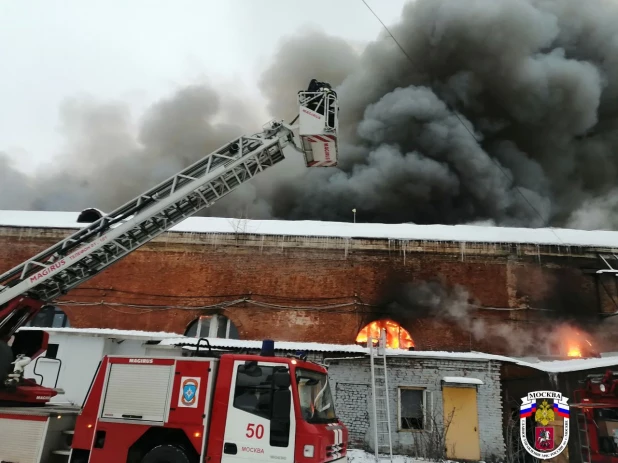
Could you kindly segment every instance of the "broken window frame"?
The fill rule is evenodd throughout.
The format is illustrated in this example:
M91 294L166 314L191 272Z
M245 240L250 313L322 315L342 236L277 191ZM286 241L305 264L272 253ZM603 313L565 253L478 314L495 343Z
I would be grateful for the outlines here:
M397 389L397 428L398 432L424 432L422 431L431 432L432 430L432 420L430 419L433 413L433 393L425 388L427 387L415 386L399 386ZM408 428L402 428L402 404L403 406L402 397L402 391L410 391L409 390L422 391L422 401L421 405L422 413L422 426L419 428L414 427Z

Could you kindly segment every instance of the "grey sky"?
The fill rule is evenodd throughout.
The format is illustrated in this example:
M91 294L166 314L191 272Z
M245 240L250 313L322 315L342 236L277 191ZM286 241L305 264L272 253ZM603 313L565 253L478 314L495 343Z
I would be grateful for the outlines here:
M375 38L381 31L381 26L360 0L191 0L159 1L133 0L127 3L116 0L101 1L53 0L33 3L0 0L0 60L3 70L0 76L0 149L8 152L21 170L29 171L62 148L62 140L58 131L58 112L60 104L67 98L86 95L102 101L123 101L131 106L133 119L137 118L145 107L178 87L199 79L207 78L222 85L239 85L258 100L258 107L265 107L256 86L259 73L267 67L279 41L305 27L317 28L360 45ZM397 19L406 0L368 1L387 24Z

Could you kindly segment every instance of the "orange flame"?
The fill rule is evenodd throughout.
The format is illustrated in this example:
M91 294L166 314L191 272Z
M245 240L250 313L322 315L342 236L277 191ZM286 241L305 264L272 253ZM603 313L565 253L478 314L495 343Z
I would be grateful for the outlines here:
M563 325L558 328L556 333L559 337L559 338L564 340L564 351L568 357L580 358L589 356L594 350L591 342L587 339L584 336L579 330L567 325Z
M567 356L572 357L582 357L581 349L578 347L580 346L572 345L568 347Z
M414 347L414 343L409 333L397 323L391 320L386 319L372 322L365 326L359 333L356 339L356 343L361 343L366 345L369 336L377 340L380 336L381 329L386 329L386 345L388 348L399 349L407 349Z

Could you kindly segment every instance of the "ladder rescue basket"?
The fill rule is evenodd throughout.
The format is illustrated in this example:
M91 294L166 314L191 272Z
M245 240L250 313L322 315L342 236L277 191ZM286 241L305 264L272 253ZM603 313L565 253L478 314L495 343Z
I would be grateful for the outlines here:
M338 162L338 102L337 95L327 83L319 82L313 79L307 91L298 92L299 114L299 137L301 141L307 167L335 167Z

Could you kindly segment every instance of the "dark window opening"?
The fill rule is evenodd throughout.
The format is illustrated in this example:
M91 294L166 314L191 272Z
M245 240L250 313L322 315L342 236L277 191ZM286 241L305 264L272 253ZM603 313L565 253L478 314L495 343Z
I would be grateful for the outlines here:
M400 409L400 422L399 424L400 430L420 430L424 429L424 391L421 389L402 389L399 390L400 397L400 401L399 405Z
M69 319L63 311L57 307L53 306L46 306L38 312L36 316L29 322L25 325L30 327L53 328L65 328L70 327Z

